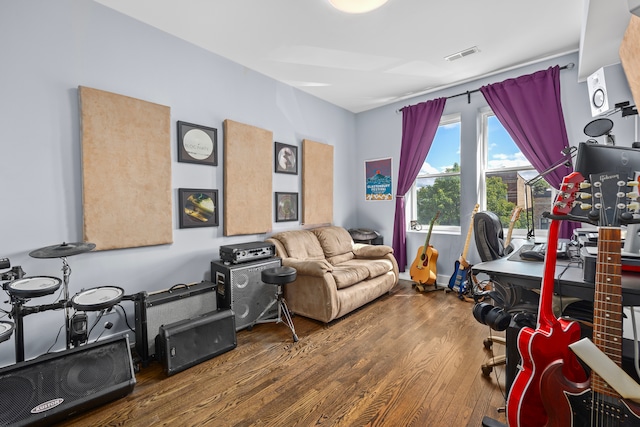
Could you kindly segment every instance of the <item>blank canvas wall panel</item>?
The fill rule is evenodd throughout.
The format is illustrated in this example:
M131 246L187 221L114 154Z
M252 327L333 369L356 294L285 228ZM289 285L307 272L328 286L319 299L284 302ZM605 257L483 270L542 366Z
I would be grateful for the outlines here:
M97 250L101 250L167 244L172 242L171 156L170 117L170 108L125 96L86 87L79 87L81 117L84 241L95 243Z
M303 156L302 171L302 200L303 204L302 217L302 222L306 225L312 225L331 224L333 221L333 146L307 140L303 140L302 147Z
M224 232L225 236L265 233L271 230L272 222L272 172L274 161L273 135L271 131L266 130L229 120L224 120Z
M640 17L631 14L631 19L624 35L619 51L620 58L634 99L633 104L640 105Z

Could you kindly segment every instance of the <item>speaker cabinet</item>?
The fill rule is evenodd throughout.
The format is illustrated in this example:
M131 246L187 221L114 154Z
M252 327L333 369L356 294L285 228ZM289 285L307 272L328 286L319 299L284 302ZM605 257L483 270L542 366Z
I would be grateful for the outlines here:
M606 66L599 69L587 77L587 85L589 96L589 101L592 117L599 116L616 108L616 104L627 102L629 101L629 94L625 91L627 90L624 84L620 84L620 82L626 82L626 78L622 69L611 66Z
M0 425L24 426L29 425L50 425L69 416L79 413L125 396L132 391L136 383L128 337L124 336L78 347L56 353L48 354L32 360L5 367L0 370Z
M218 312L211 313L192 319L188 319L160 327L156 347L166 375L172 375L225 352L234 349L237 345L234 313L230 309Z
M143 363L155 358L156 352L155 345L160 326L177 322L183 320L197 317L217 310L215 285L211 282L205 281L192 285L176 285L168 289L147 294L146 292L137 294L135 306L136 316L136 351Z
M261 272L266 269L281 266L281 258L275 257L264 260L242 264L226 265L219 261L212 261L211 266L211 276L216 286L218 307L231 309L235 313L236 319L236 331L252 325L258 320L274 319L278 318L278 305L273 303L276 299L276 287L272 285L265 285L261 279Z

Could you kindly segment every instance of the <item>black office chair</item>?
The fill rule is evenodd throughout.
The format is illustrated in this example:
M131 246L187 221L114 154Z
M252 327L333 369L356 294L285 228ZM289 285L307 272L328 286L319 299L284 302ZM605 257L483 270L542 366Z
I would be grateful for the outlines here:
M474 316L479 322L489 325L492 329L500 331L508 329L513 317L517 316L518 321L535 327L535 320L539 299L536 293L518 286L502 283L490 276L490 290L479 293L478 296L483 296L492 300L493 304L485 302L481 303L477 302L473 309ZM483 262L490 261L509 255L512 251L512 247L504 248L504 236L502 223L494 212L484 211L474 214L474 233L476 245L480 258ZM483 375L489 375L495 366L505 365L506 361L506 355L495 356L481 367ZM491 350L493 343L507 344L505 338L491 335L484 340L484 345L487 350Z

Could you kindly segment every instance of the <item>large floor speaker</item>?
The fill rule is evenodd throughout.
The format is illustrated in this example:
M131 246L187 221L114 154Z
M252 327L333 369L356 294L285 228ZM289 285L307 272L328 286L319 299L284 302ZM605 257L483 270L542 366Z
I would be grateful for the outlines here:
M226 265L219 261L212 261L211 266L211 277L217 288L217 300L218 308L230 308L236 315L236 329L238 330L254 325L257 320L274 319L278 318L278 304L273 303L276 299L276 287L272 285L266 285L261 280L261 272L266 269L281 266L281 258L275 257L264 260L240 264L235 264Z
M156 349L155 344L159 331L160 326L166 325L187 319L195 318L207 313L217 311L215 286L212 282L204 281L193 285L176 285L169 289L150 293L143 292L137 295L135 306L136 330L136 351L143 363L156 358Z
M18 363L0 370L0 425L22 426L29 425L50 425L71 415L82 412L127 395L132 391L136 382L130 350L128 337L124 336L82 346L56 353L49 354L29 361Z
M234 349L237 345L234 313L230 310L225 310L218 312L210 313L194 319L188 319L160 327L156 346L159 358L163 365L166 375L172 375L225 352Z

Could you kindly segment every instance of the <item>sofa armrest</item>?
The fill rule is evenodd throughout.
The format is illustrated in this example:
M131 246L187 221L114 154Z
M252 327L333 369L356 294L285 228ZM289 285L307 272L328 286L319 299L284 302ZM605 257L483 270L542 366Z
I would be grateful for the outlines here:
M282 264L296 269L298 275L317 277L324 277L324 274L333 271L333 266L325 260L300 260L293 258L282 258Z
M389 246L385 245L374 245L355 243L353 246L353 252L356 258L382 258L389 254L393 254L393 248Z

